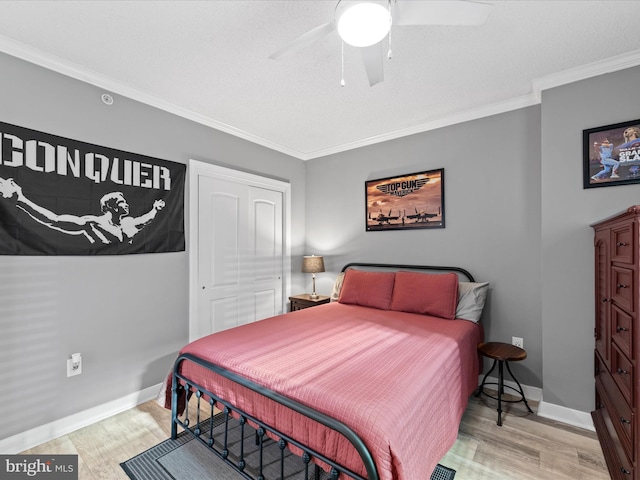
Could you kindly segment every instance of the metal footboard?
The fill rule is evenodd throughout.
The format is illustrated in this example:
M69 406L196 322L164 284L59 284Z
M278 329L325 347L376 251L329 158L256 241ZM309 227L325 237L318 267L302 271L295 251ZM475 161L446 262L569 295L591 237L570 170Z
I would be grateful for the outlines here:
M171 439L177 438L178 426L191 433L197 439L204 444L215 454L235 469L245 478L252 480L264 480L263 467L263 447L267 434L279 439L278 446L282 453L280 461L280 479L284 480L284 451L288 445L293 445L303 452L302 457L305 467L304 480L310 480L312 476L319 477L319 470L316 465L314 474L310 472L312 458L318 459L330 467L330 479L337 479L344 476L358 480L379 480L375 463L370 452L362 440L353 430L343 423L324 414L218 366L191 354L181 354L174 364L172 379L172 420ZM352 444L360 456L367 473L367 477L363 477L322 454L247 413L242 411L196 383L179 373L180 365L185 361L193 362L236 383L291 409L341 434ZM236 463L229 458L229 448L227 444L227 430L230 416L235 412L243 432L247 421L256 425L255 443L259 449L259 465L255 476L246 470L244 438L241 434L240 452ZM216 442L213 437L213 421L208 434L202 431L200 416L202 395L209 397L210 416L213 420L215 405L222 405L224 418L225 429L222 441ZM186 393L194 389L197 400L196 424L191 428L188 414L189 402ZM181 389L185 391L185 409L184 420L180 419L178 412L178 402ZM186 382L184 387L180 381Z

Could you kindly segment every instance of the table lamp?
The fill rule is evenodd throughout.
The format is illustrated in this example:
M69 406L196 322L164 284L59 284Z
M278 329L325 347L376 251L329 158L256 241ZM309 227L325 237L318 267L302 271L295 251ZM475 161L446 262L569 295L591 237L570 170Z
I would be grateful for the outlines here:
M312 278L313 284L312 293L310 296L311 299L315 299L319 298L315 290L315 274L321 272L325 272L323 257L321 256L310 255L312 256L303 256L302 273L312 273Z

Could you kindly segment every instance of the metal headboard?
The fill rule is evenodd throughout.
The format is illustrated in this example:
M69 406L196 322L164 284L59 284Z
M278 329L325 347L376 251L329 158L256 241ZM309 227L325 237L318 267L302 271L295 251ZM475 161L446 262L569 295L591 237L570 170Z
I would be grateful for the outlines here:
M475 282L474 277L466 270L459 267L441 266L413 265L394 264L372 263L351 262L347 264L342 268L341 272L345 272L349 268L365 267L370 268L381 268L393 270L401 270L405 269L410 270L422 270L433 271L454 272L464 276L471 282Z

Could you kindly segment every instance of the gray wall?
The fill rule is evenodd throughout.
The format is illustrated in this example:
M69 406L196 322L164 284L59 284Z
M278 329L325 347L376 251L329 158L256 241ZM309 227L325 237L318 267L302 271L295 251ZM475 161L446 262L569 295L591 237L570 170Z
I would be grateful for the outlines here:
M336 274L346 262L355 260L457 266L468 269L478 281L489 281L491 286L484 324L487 339L510 342L512 336L523 337L529 358L513 368L521 381L532 386L542 386L542 345L540 291L540 106L524 109L411 136L365 148L308 161L307 208L307 252L326 255L327 272L317 277L318 292L329 293ZM365 232L365 180L432 169L445 167L445 201L446 229Z
M528 358L513 367L522 383L543 388L543 401L583 412L594 409L593 355L594 301L593 262L593 233L589 225L640 202L640 185L582 189L582 130L640 118L640 102L631 93L640 85L640 66L543 91L541 105L436 130L308 162L307 207L307 251L326 255L329 272L318 276L318 292L328 293L336 273L344 263L354 260L458 265L468 269L478 280L491 282L492 286L484 320L487 340L510 342L512 336L523 336ZM414 172L445 166L446 229L438 230L364 232L364 180Z
M0 256L0 380L5 417L0 424L0 439L110 401L159 383L167 372L178 349L188 341L188 252L161 254L94 257L34 257ZM100 101L101 89L0 53L0 121L103 146L183 163L193 158L289 181L292 186L292 253L295 259L303 255L305 196L305 162L116 95L115 102L110 108ZM66 358L73 352L83 353L83 374L75 377L66 378ZM295 273L294 289L303 289L301 275Z
M592 410L594 399L593 368L594 288L593 231L588 225L640 203L640 185L632 185L587 189L582 189L582 130L640 118L640 102L636 96L626 92L634 92L640 84L640 68L636 67L545 91L542 98L542 265L542 308L544 401L582 411Z
M310 290L310 278L299 275L301 254L325 254L328 272L318 275L317 291L328 294L337 272L345 262L356 260L458 265L469 269L479 280L492 282L485 320L487 339L509 341L512 335L523 337L530 357L514 367L524 384L543 387L545 401L587 412L593 407L593 272L592 235L589 224L638 202L639 185L583 190L581 182L581 129L638 118L638 100L619 92L634 92L640 81L640 69L635 68L544 91L542 105L464 123L306 162L290 157L118 96L110 108L100 102L101 89L0 54L0 102L3 121L82 141L184 163L191 158L284 179L292 184L292 293ZM151 386L161 381L176 351L187 341L187 315L188 261L187 252L119 257L0 257L0 378L5 418L0 426L0 439ZM370 232L364 230L364 180L445 167L446 229ZM84 354L84 374L66 379L65 358L77 350Z

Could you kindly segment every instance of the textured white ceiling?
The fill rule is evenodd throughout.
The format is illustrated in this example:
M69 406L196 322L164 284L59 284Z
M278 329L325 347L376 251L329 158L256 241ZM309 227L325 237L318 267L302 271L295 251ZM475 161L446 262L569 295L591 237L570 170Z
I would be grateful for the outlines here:
M291 56L274 62L267 56L311 28L332 19L335 0L246 1L0 1L0 50L89 81L106 89L141 100L305 160L493 112L534 103L545 79L569 80L640 63L640 1L493 1L494 10L485 25L470 27L420 26L395 28L392 33L394 59L384 62L385 82L369 88L357 49L345 45L345 87L341 87L341 44L336 33Z

